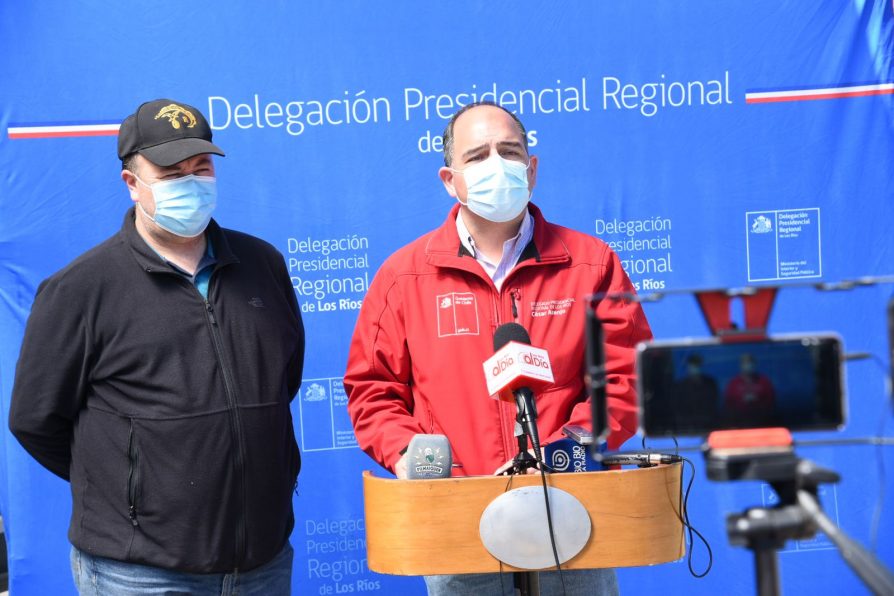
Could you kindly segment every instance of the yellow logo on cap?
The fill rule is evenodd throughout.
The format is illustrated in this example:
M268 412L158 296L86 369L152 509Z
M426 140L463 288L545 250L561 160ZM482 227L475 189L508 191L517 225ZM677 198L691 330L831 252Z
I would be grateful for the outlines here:
M194 115L188 110L176 104L170 104L159 111L155 118L155 120L163 117L168 119L174 129L180 129L184 124L187 128L191 128L196 125L197 121Z

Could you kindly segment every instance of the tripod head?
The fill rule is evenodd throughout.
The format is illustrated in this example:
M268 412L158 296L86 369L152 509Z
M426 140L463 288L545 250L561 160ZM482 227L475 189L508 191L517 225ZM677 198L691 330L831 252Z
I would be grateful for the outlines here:
M845 535L822 511L818 498L818 488L821 484L836 483L841 479L838 474L795 456L790 433L785 429L758 429L750 431L718 431L710 435L705 455L709 479L717 481L760 480L771 485L779 498L779 503L772 507L755 507L727 517L727 534L731 545L747 547L755 554L758 593L763 596L774 596L780 594L776 551L784 547L786 541L811 538L820 530L833 542L847 563L875 594L894 594L894 575L871 553Z

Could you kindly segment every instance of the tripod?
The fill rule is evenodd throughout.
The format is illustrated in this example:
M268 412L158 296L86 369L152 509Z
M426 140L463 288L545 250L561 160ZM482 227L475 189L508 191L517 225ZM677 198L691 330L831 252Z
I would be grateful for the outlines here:
M817 497L819 484L839 482L840 478L836 472L822 468L809 461L798 458L791 449L784 450L762 451L757 450L730 454L709 451L706 456L708 477L712 480L762 480L768 482L779 496L780 503L773 507L757 507L727 517L727 534L731 545L746 547L754 552L757 592L762 596L778 596L780 592L777 551L782 548L787 540L811 538L819 530L823 531L838 549L844 559L870 590L879 595L894 594L894 576L873 554L851 539L830 520L822 510Z

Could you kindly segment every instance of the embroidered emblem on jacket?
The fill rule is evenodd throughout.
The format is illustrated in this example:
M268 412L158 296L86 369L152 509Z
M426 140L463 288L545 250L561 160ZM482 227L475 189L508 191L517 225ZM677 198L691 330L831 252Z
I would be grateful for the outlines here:
M479 322L476 296L470 292L453 292L447 294L437 295L436 300L436 305L438 320L438 337L444 337L460 335L479 335Z

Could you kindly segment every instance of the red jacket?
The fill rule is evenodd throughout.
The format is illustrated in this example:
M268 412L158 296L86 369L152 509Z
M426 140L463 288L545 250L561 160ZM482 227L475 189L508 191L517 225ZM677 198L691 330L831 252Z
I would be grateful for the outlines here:
M519 451L514 435L515 405L489 398L482 363L494 353L493 338L498 325L514 321L528 329L532 345L548 349L555 379L554 387L536 395L539 434L543 445L562 437L562 426L575 423L590 428L591 414L583 377L585 347L584 318L588 295L603 292L635 292L616 255L599 239L546 222L535 205L529 207L535 220L534 237L498 291L476 260L461 245L454 222L459 208L456 204L444 224L389 256L377 273L364 300L352 340L345 378L349 411L360 446L374 459L391 470L416 433L446 434L453 450L454 476L491 474ZM610 426L609 448L618 448L637 428L634 371L634 346L652 336L640 304L605 300L596 307L605 331Z

